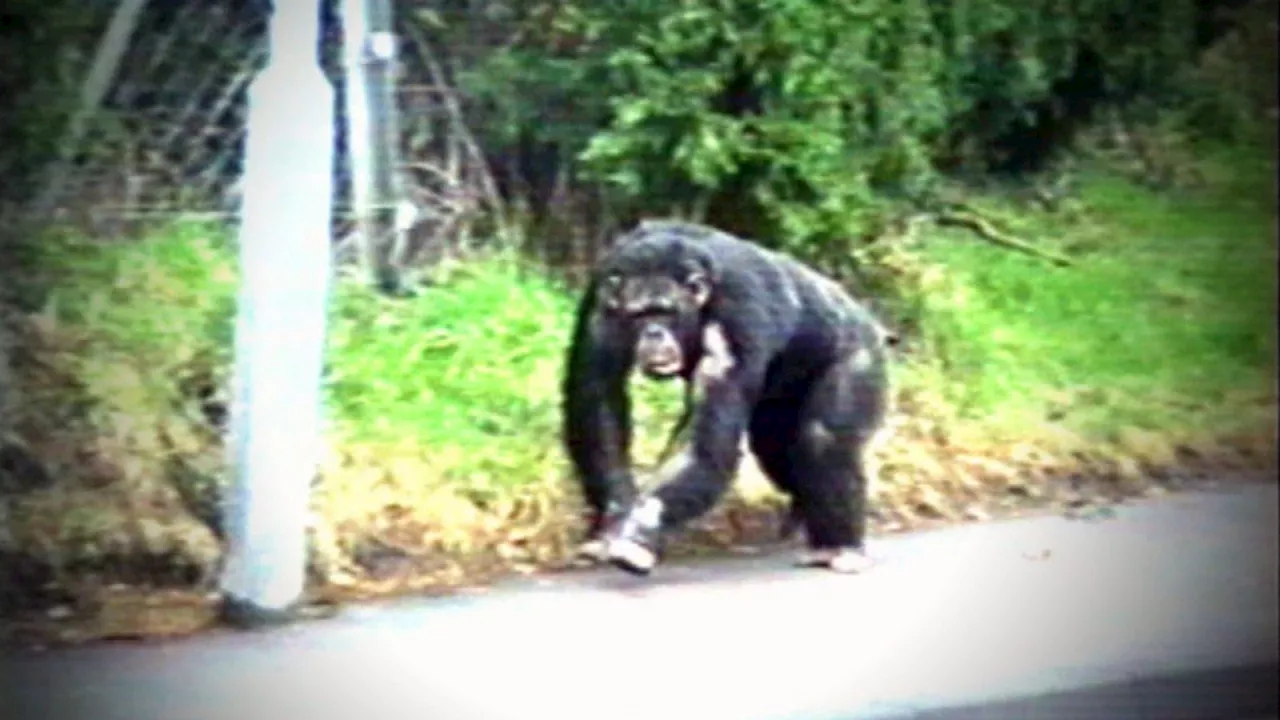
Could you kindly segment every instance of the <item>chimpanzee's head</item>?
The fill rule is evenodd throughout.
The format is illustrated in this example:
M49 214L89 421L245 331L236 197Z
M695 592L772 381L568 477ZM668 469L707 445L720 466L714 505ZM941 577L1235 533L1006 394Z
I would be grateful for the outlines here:
M713 275L709 259L696 247L696 239L675 231L679 225L646 223L621 240L613 255L601 265L598 289L600 305L608 321L627 342L633 344L635 363L646 376L655 379L668 379L688 375L699 354L704 311L713 294Z

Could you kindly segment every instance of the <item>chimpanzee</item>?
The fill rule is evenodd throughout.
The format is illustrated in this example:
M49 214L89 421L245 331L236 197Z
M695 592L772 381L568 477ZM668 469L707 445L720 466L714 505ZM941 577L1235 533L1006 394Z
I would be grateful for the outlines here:
M799 564L855 573L869 566L864 547L867 490L866 447L884 424L888 400L888 348L893 338L871 313L834 282L790 257L726 233L695 223L648 220L627 233L596 266L578 309L562 387L564 440L590 510L588 535L578 555L646 576L659 563L665 535L709 511L728 489L739 465L743 435L765 474L790 499L792 515L805 531L808 547ZM630 468L631 422L627 380L636 366L651 379L682 379L695 393L691 447L659 470L654 489L641 496Z

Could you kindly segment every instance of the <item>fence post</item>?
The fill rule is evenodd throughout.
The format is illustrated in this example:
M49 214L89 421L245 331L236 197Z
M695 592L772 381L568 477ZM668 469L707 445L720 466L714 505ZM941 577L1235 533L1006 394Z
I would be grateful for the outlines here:
M399 127L395 89L397 54L393 9L390 0L343 0L342 8L347 130L353 213L364 266L371 282L384 292L397 293L402 290L397 256L404 243L407 224L403 215L412 208L403 199L399 170Z
M320 27L319 4L313 0L275 0L270 22L268 62L250 86L241 224L239 232L241 283L235 334L234 390L229 448L234 475L226 506L228 545L221 581L224 618L233 624L250 625L288 619L303 594L306 562L306 533L310 488L317 469L320 445L320 385L325 341L327 297L332 273L330 232L332 178L334 93L317 62Z

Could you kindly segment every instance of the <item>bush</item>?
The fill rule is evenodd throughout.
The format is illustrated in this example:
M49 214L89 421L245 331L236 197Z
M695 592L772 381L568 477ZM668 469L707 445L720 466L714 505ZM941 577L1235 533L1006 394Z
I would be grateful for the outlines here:
M928 196L939 171L1038 168L1099 105L1159 103L1195 58L1196 3L970 0L850 3L834 5L806 0L696 2L618 2L561 6L551 21L527 19L517 42L487 58L463 76L463 88L486 113L483 125L495 147L539 142L559 149L560 157L576 155L587 173L613 188L622 205L638 213L703 215L725 229L781 239L788 249L804 254L860 230L887 194L916 199Z

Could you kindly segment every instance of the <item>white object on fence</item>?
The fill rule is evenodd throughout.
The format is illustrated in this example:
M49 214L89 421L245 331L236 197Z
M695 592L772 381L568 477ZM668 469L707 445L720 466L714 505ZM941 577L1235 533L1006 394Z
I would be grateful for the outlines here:
M226 506L228 546L221 583L225 601L251 611L286 612L300 600L304 586L310 488L318 467L321 433L321 379L332 268L331 229L334 92L318 65L319 9L315 0L275 0L270 23L270 55L266 66L250 85L240 240L241 286L235 337L235 364L230 449L234 477Z

